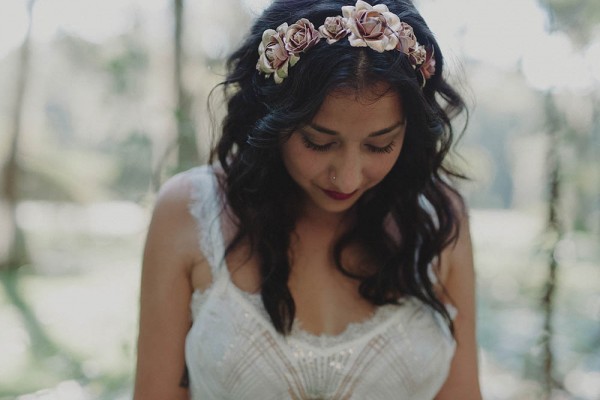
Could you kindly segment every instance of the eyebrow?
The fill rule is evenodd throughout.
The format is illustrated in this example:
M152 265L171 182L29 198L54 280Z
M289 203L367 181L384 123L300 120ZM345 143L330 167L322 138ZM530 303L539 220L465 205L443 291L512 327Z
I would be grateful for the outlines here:
M405 123L405 119L400 121L389 127L370 133L367 137L374 137L383 135L392 131ZM326 128L312 122L308 124L308 125L315 130L321 133L329 135L336 136L341 135L337 131Z

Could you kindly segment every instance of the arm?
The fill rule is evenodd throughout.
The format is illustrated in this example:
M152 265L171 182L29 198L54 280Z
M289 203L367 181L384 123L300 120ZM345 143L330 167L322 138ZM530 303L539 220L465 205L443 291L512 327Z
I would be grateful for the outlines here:
M456 352L453 358L449 375L447 380L438 394L435 400L481 400L481 395L478 377L477 345L475 325L475 279L472 249L467 212L462 204L457 207L459 211L460 225L459 235L455 244L451 245L442 252L441 259L441 276L450 301L458 308L458 314L454 322L457 345Z
M197 248L195 223L188 211L189 191L189 183L185 174L180 174L167 181L159 193L147 236L143 259L141 285L137 367L134 394L134 400L189 399L188 389L180 387L180 382L184 372L184 347L185 337L190 327L190 315L189 306L192 289L190 282L190 272L197 259L195 251Z

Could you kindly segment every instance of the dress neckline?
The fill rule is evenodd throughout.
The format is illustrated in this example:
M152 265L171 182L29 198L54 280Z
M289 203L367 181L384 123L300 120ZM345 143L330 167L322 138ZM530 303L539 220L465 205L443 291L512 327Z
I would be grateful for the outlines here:
M373 331L378 331L377 327L387 321L389 318L399 306L397 305L386 305L382 306L376 306L373 312L363 320L347 323L343 330L339 334L319 333L309 332L302 327L302 322L297 319L294 320L289 338L318 347L342 343L353 340ZM255 317L260 318L261 322L275 331L269 316L264 307L260 293L253 293L245 291L239 287L232 281L228 263L224 253L225 249L221 215L216 218L215 225L215 231L218 236L218 247L222 252L223 256L218 270L219 276L213 276L213 282L210 286L204 293L208 292L214 285L216 279L226 279L228 286L232 288L239 296L245 304L249 306L255 313ZM219 190L219 182L213 166L210 166L210 173L212 180L212 188L216 197L221 198ZM202 293L198 288L194 292Z
M373 313L362 321L351 322L338 334L332 334L324 333L318 334L304 330L301 325L301 321L295 319L290 334L285 337L275 330L264 307L260 294L247 292L241 289L228 279L228 274L222 273L205 291L195 290L192 297L193 309L199 310L204 302L208 300L211 295L218 295L215 291L225 291L233 297L235 302L243 309L245 317L254 319L277 338L287 344L303 348L317 350L321 352L334 352L341 348L360 344L366 342L384 330L392 323L419 305L413 299L409 298L399 305L389 304L376 307Z
M218 212L214 221L216 238L216 254L221 255L219 268L211 267L216 273L210 286L205 290L195 289L192 298L192 303L197 303L193 309L199 308L202 301L207 299L220 280L226 289L230 288L237 298L239 303L249 315L253 316L267 329L274 333L274 337L279 337L288 342L293 342L304 347L311 347L322 351L328 349L336 349L341 346L345 346L357 342L362 342L376 335L387 327L391 323L401 317L407 311L426 306L416 298L406 297L400 300L400 304L388 304L376 307L372 314L361 321L349 322L340 333L334 334L310 332L302 328L302 323L298 319L294 320L290 335L284 336L275 330L265 309L260 293L253 293L245 291L237 286L231 279L228 263L224 255L225 250L221 216ZM222 198L217 175L214 170L214 166L209 166L213 195L217 198Z

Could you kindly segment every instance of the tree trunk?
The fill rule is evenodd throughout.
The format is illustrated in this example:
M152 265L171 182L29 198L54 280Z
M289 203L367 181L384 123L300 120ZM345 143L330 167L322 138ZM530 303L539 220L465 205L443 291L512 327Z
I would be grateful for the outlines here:
M554 360L552 342L554 332L553 321L555 294L557 283L557 272L559 265L556 255L558 244L564 233L559 214L561 186L560 135L562 128L562 122L560 118L560 111L557 109L551 92L547 92L545 100L545 110L547 121L547 133L549 137L548 163L549 179L549 193L547 223L547 234L551 241L548 256L548 275L542 299L542 306L544 314L544 324L542 336L543 362L543 380L545 396L548 400L552 397L552 392L556 385L553 375L554 369Z
M195 126L191 113L192 99L185 87L183 76L183 72L185 57L183 49L182 38L184 30L184 0L175 0L174 6L175 16L175 26L174 43L175 47L174 66L174 77L177 96L177 103L175 114L177 125L177 142L178 148L177 171L182 171L199 164Z
M16 216L16 210L19 192L18 182L20 169L18 156L19 144L22 133L22 116L25 96L29 77L30 53L30 43L32 23L32 11L36 0L29 0L27 4L28 20L28 28L23 42L20 49L17 73L14 107L12 115L12 130L10 134L10 144L8 158L3 166L3 181L2 194L5 200L9 215L7 228L8 232L8 253L5 259L0 261L0 270L15 269L28 262L29 258L27 252L24 235L17 223Z

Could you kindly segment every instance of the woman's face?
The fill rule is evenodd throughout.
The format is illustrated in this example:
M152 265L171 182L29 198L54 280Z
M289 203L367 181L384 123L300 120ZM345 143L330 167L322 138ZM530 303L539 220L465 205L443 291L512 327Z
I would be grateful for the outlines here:
M396 161L402 148L406 127L406 117L401 99L397 93L390 91L382 96L381 86L357 94L353 91L337 91L330 94L325 100L313 120L293 133L282 146L282 157L288 172L305 193L307 211L312 210L324 211L328 213L342 213L350 209L365 192L379 183L388 173Z

